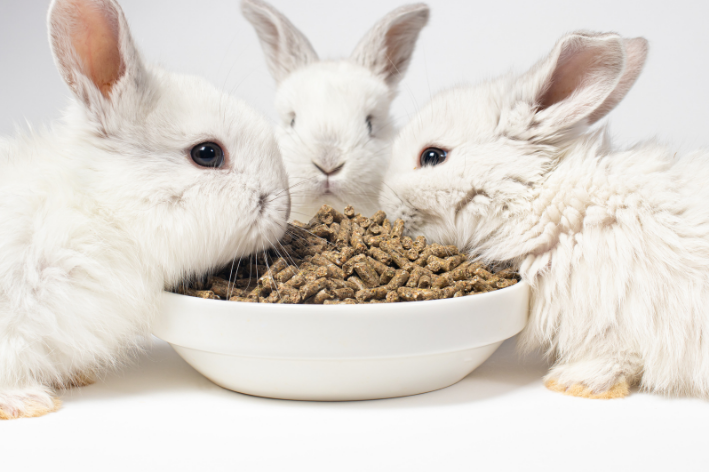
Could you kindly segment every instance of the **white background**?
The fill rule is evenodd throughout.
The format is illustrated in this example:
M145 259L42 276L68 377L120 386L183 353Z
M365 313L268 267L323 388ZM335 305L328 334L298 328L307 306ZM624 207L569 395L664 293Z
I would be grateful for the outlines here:
M625 400L601 402L570 398L544 390L540 380L547 367L537 356L518 360L509 341L486 364L457 385L441 391L408 398L367 402L325 404L259 399L224 391L195 373L166 345L159 342L136 359L135 365L107 376L95 385L65 393L63 410L42 418L0 423L0 470L210 470L404 471L433 470L708 470L709 404L697 399L666 399L636 392ZM651 41L648 66L629 96L611 115L611 126L618 142L626 145L651 136L672 143L679 151L709 144L709 34L706 2L695 1L457 1L431 0L432 19L422 35L393 113L401 125L440 88L491 77L510 70L522 71L549 51L560 34L577 29L610 30L629 36L643 35ZM272 118L273 82L267 72L253 28L240 16L237 0L122 0L135 37L146 58L177 72L203 75L222 88L237 95ZM69 94L54 67L46 39L45 16L47 0L0 0L0 135L9 134L27 118L35 127L59 116ZM274 4L303 30L323 59L348 55L362 35L380 17L401 3L391 0L274 0Z
M707 26L709 3L702 1L603 0L599 1L527 0L431 0L431 22L423 31L392 113L401 125L439 89L493 77L510 70L523 71L550 50L561 34L578 29L615 31L627 36L645 36L650 42L650 55L644 72L623 103L610 116L612 128L620 143L627 144L655 136L684 150L709 145L709 33ZM122 0L122 4L138 44L147 60L154 61L173 71L205 76L216 85L233 93L274 119L272 102L275 86L267 71L254 30L240 15L238 0ZM15 123L23 125L26 117L34 126L59 116L69 94L54 67L48 46L45 19L48 0L0 0L0 135L11 133ZM348 56L367 29L384 14L402 4L403 0L272 0L305 34L323 59Z

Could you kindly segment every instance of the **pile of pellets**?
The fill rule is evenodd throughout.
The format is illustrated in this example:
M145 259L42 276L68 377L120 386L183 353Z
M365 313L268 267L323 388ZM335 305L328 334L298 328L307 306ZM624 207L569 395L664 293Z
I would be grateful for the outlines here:
M494 271L480 263L471 261L454 246L433 244L428 244L425 237L419 236L413 239L404 235L404 220L398 219L392 224L381 210L368 218L358 213L349 205L342 214L325 204L308 224L294 222L276 247L257 256L235 261L216 275L184 284L178 289L178 293L204 298L256 303L313 304L347 304L403 302L452 298L497 290L516 284L520 278L511 268Z

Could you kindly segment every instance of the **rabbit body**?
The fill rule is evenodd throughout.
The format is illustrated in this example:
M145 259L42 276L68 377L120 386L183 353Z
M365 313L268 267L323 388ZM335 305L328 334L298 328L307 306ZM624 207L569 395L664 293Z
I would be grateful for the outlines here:
M278 140L293 189L293 216L308 220L324 202L338 208L350 204L363 214L375 213L383 175L388 165L391 140L394 134L394 126L390 114L390 105L396 95L398 84L407 70L420 31L428 22L429 8L423 4L406 5L392 11L370 29L347 60L320 61L310 42L290 21L271 5L261 0L242 0L242 12L255 28L260 40L270 72L278 84L275 101L280 120L277 129Z
M147 334L165 278L155 264L145 263L151 258L129 232L124 221L105 210L111 207L97 199L105 195L103 189L91 188L96 181L93 169L83 168L81 156L67 156L65 149L82 152L94 159L111 159L90 145L82 149L76 146L73 135L68 134L59 136L49 135L21 139L1 150L0 207L0 271L0 394L0 417L33 416L55 409L53 388L70 384L76 376L85 375L120 359L138 336Z
M642 38L627 40L616 35L579 32L564 37L548 57L520 77L510 75L478 86L453 89L436 96L400 134L396 141L381 204L394 217L403 217L414 233L422 232L431 239L468 248L473 255L489 263L512 263L532 286L529 323L520 337L523 348L543 348L555 363L546 378L547 386L563 393L592 398L624 397L633 382L652 392L709 396L709 347L701 340L709 334L709 209L706 204L709 152L697 152L681 157L656 142L647 142L623 151L614 151L604 129L589 132L588 127L609 112L625 95L641 71L648 50ZM421 166L421 151L431 146L448 152L444 161Z
M42 415L59 407L54 389L84 383L102 368L122 362L141 336L147 336L163 290L194 274L208 271L244 254L263 249L282 235L289 212L288 184L275 139L266 121L239 101L221 93L199 78L172 75L160 69L143 64L133 45L121 8L112 0L55 0L49 10L50 35L57 65L76 97L63 120L51 129L0 142L0 380L0 419ZM227 157L219 168L200 167L190 159L190 149L199 142L219 142ZM83 30L92 32L92 38L110 37L108 41L89 53L81 47L93 47L100 40L80 41ZM100 75L113 70L115 78Z
M701 183L709 174L707 152L697 152L677 159L669 149L655 143L647 143L623 152L610 152L605 149L602 132L578 140L558 166L535 192L527 216L507 223L512 237L501 239L497 244L511 247L506 259L518 259L523 278L531 281L534 287L529 324L521 339L529 347L544 346L557 362L546 378L550 386L564 389L583 384L582 395L621 394L626 388L613 390L613 386L642 381L642 386L653 392L709 396L709 348L701 341L709 326L709 210L704 202L709 192ZM513 248L524 249L513 256Z

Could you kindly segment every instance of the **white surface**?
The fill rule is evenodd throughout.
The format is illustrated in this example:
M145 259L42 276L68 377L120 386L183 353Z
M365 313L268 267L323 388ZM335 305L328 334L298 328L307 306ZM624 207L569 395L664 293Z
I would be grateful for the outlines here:
M440 389L459 381L485 361L503 341L519 333L527 322L529 286L522 282L511 287L486 294L425 302L345 306L307 305L242 304L196 298L165 292L161 311L153 327L153 334L175 346L176 351L193 367L218 385L240 392L265 397L298 400L364 400L412 395Z
M167 344L157 340L151 350L139 357L135 365L90 386L66 392L62 409L45 417L1 422L2 471L74 470L79 471L281 471L330 472L507 471L562 470L585 471L627 470L632 471L706 471L709 458L707 431L709 404L695 399L668 399L636 393L623 400L597 401L568 397L545 390L540 380L547 366L533 355L520 362L513 350L513 340L507 341L488 361L461 382L446 389L412 397L359 402L327 403L274 400L247 396L218 388L187 365Z

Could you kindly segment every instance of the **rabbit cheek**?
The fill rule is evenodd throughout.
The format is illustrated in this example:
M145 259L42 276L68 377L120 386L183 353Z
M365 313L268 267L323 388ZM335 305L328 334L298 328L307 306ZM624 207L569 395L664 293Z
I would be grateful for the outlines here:
M455 203L455 211L454 218L456 226L459 227L461 223L465 220L464 216L467 210L471 210L471 204L475 204L477 200L485 199L489 200L489 196L483 189L473 188L466 193L462 199Z

